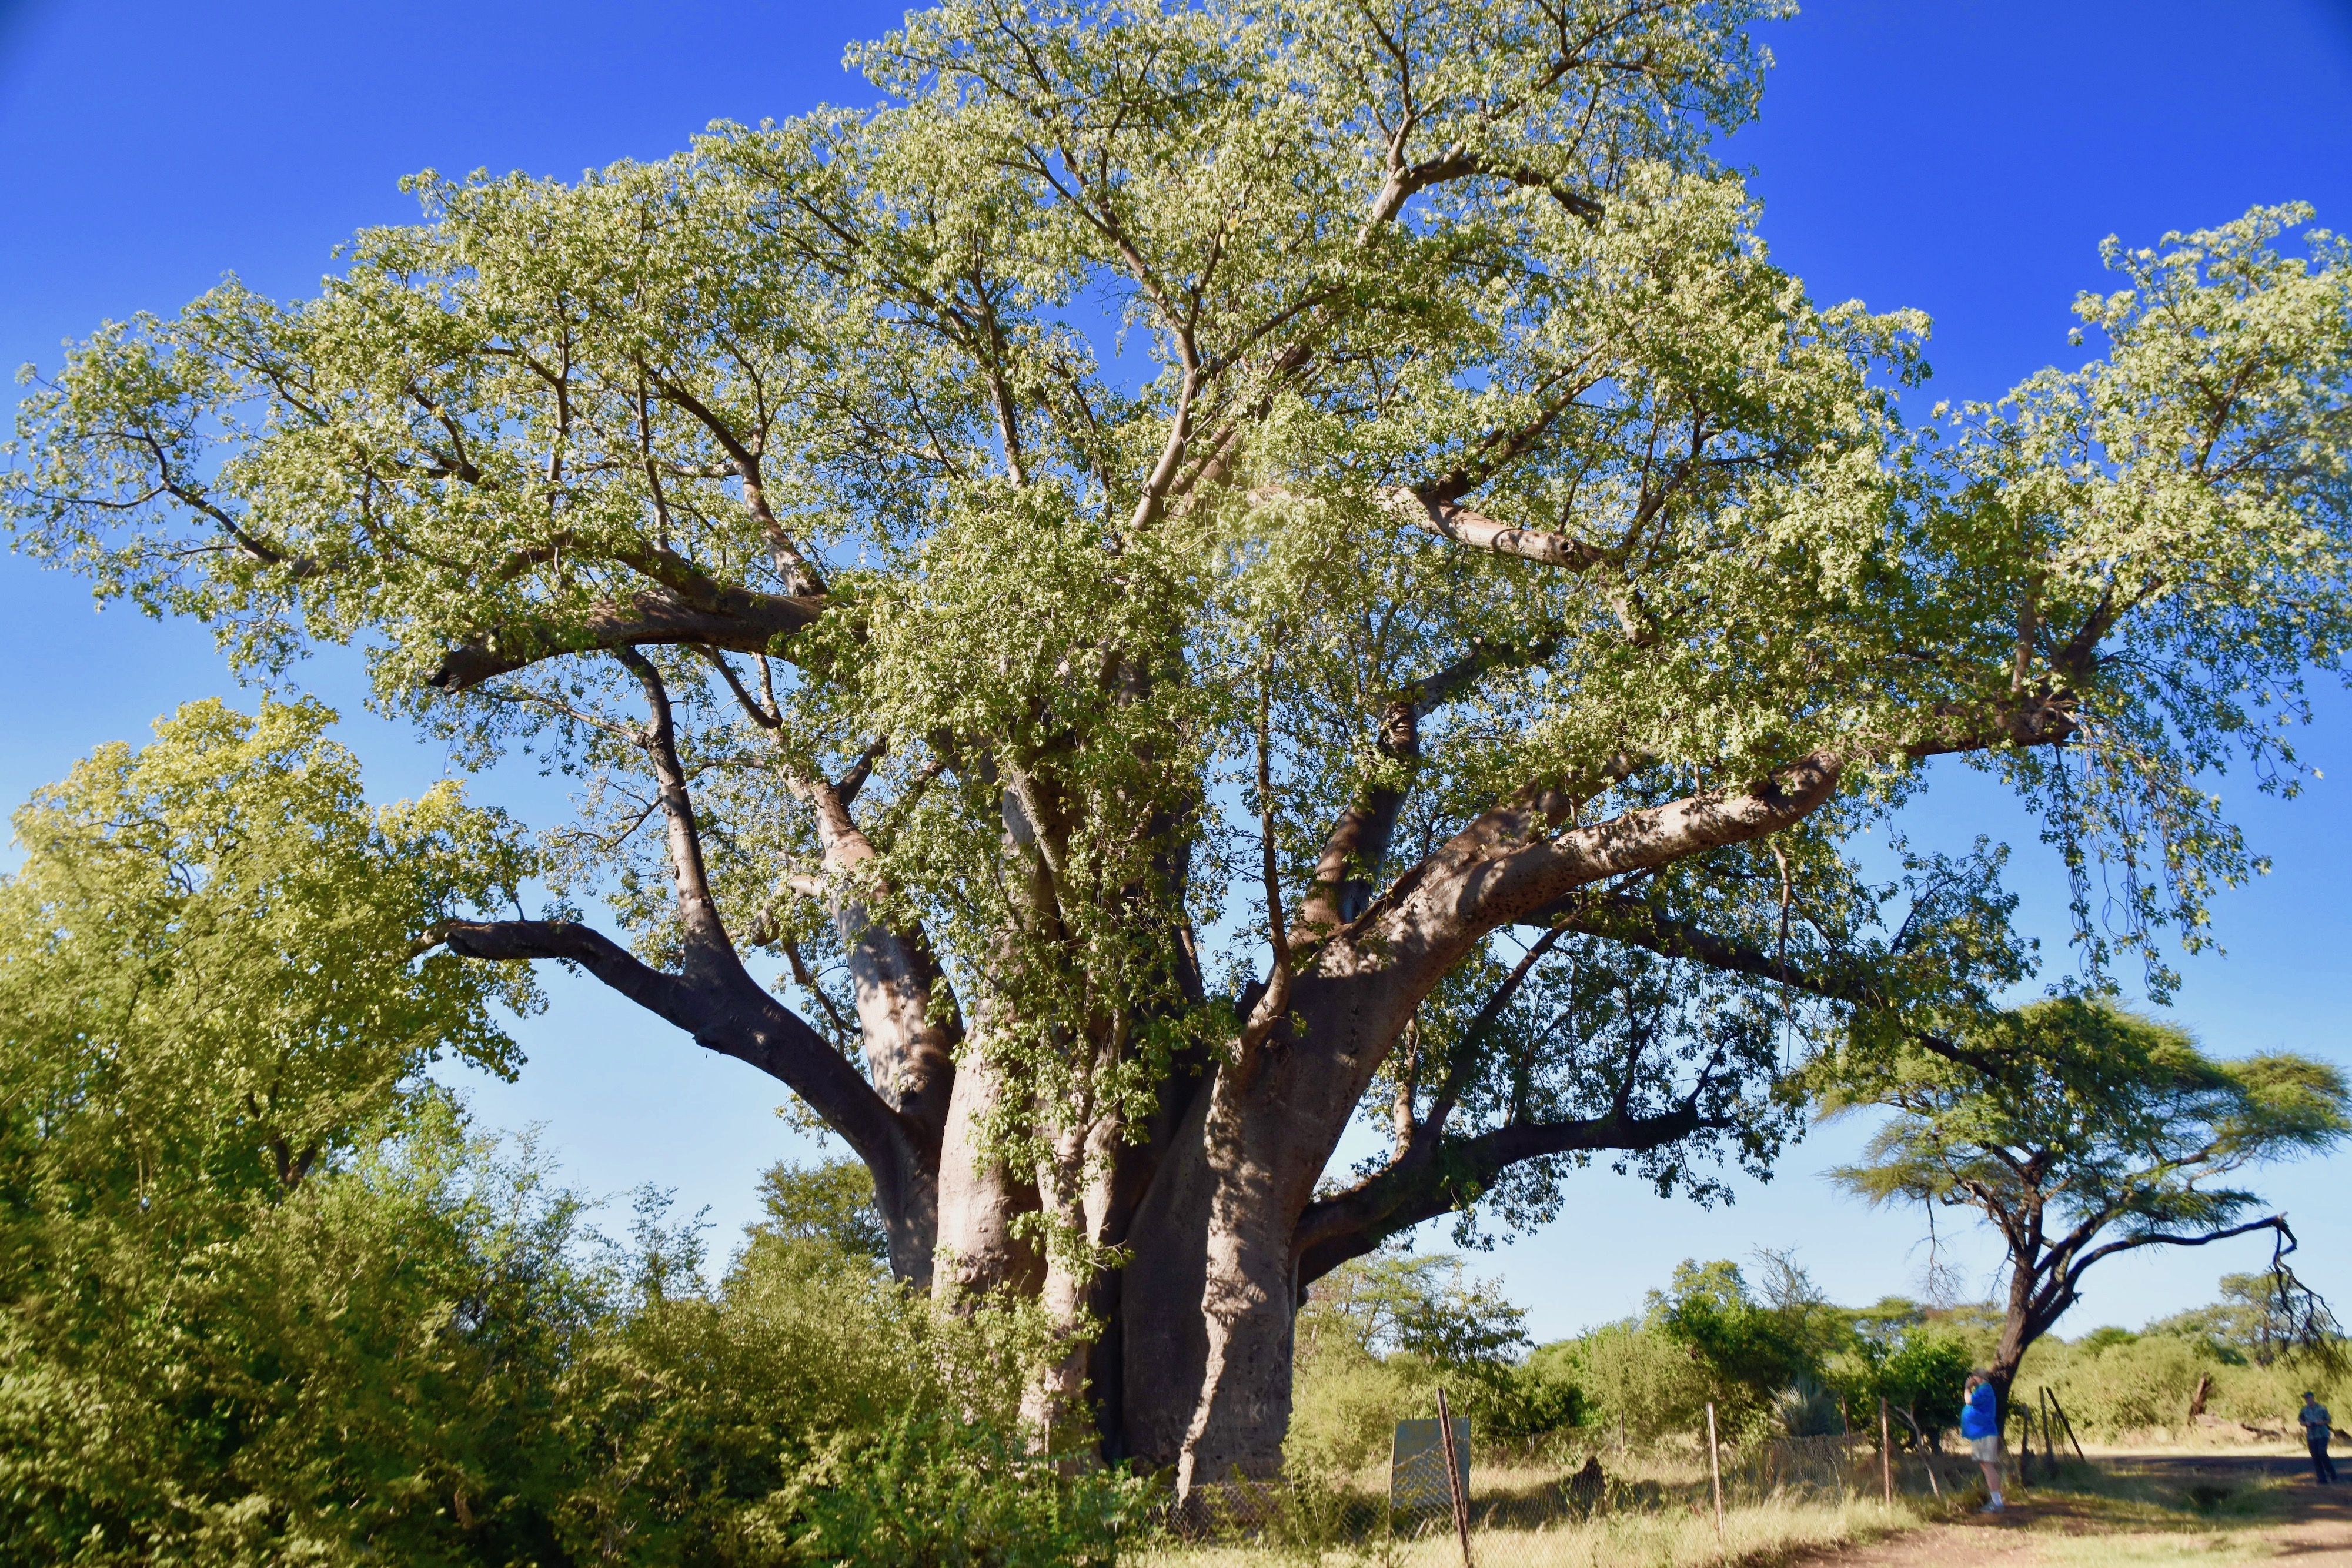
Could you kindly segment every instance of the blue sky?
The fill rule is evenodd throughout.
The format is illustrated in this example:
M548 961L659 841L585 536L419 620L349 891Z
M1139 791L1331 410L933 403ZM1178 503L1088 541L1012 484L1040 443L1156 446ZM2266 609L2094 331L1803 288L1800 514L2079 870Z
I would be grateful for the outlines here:
M395 180L422 167L568 174L622 157L663 155L713 118L751 121L871 96L839 68L844 43L891 26L897 7L676 0L659 5L508 0L173 5L126 0L0 0L0 362L56 364L60 340L136 309L171 310L230 271L273 295L310 290L352 228L414 215ZM2135 243L2234 216L2253 202L2310 200L2326 223L2352 227L2352 2L2239 0L2234 4L1821 0L1767 35L1779 58L1760 120L1729 144L1767 204L1766 239L1820 298L1925 308L1935 319L1930 400L1989 395L2064 356L2069 300L2101 281L2095 247L2110 233ZM751 1213L756 1172L801 1145L774 1114L779 1087L582 983L553 977L554 1007L522 1029L531 1060L518 1085L476 1084L477 1110L492 1124L540 1124L572 1182L600 1194L656 1181L731 1233ZM1578 1181L1568 1214L1488 1260L1549 1336L1633 1310L1676 1261L1787 1246L1843 1300L1916 1290L1924 1226L1916 1214L1871 1214L1830 1193L1818 1173L1851 1153L1859 1133L1832 1127L1793 1150L1770 1185L1741 1182L1736 1205L1706 1213L1601 1172ZM2352 779L2352 702L2329 695L2306 748L2328 776L2291 805L2258 797L2233 777L2220 786L2277 871L2217 906L2227 956L2189 961L2177 1015L2222 1051L2292 1047L2352 1061L2344 1024L2352 845L2337 795ZM80 584L0 556L0 801L14 802L102 740L140 737L154 715L231 685L203 629L94 612ZM1935 787L1910 830L1928 845L1961 848L1978 831L2015 839L2031 920L2063 963L2063 887L2031 830L1984 780L1956 769ZM2254 1244L2105 1265L2067 1332L2143 1320L2209 1299L2216 1274L2260 1261ZM2352 1306L2352 1155L2276 1170L2264 1185L2305 1238L2305 1277ZM444 771L437 751L362 711L353 660L330 653L301 672L302 684L339 705L378 794L408 794ZM566 812L559 783L509 766L474 787L542 825ZM1948 1219L1945 1243L1980 1284L1993 1258L1982 1240Z

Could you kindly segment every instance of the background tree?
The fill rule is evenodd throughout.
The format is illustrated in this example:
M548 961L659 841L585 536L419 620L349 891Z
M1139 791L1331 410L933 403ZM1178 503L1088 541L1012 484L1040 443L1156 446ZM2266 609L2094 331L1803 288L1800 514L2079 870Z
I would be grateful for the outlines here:
M1832 1369L1832 1380L1843 1402L1838 1429L1870 1428L1878 1399L1885 1398L1898 1421L1894 1436L1903 1447L1919 1440L1939 1452L1942 1430L1958 1424L1965 1380L1972 1366L1968 1343L1915 1302L1895 1296L1870 1307L1843 1312L1851 1331Z
M497 812L467 806L456 784L442 782L419 800L373 810L364 803L356 760L324 735L336 716L309 701L243 716L215 702L192 703L159 724L152 746L104 747L15 815L24 863L0 884L0 1029L14 1057L5 1117L17 1165L6 1186L31 1213L52 1202L139 1203L167 1228L180 1207L161 1172L185 1172L215 1198L268 1204L377 1132L428 1064L447 1056L509 1076L520 1060L491 1009L535 1009L540 1001L528 972L502 972L440 950L440 925L509 906L536 862L514 825Z
M1063 1326L1034 1413L1091 1396L1109 1446L1206 1477L1277 1461L1300 1287L1414 1223L1484 1203L1509 1222L1556 1213L1573 1163L1604 1153L1680 1186L1706 1155L1767 1160L1788 1113L1769 1092L1781 1051L1848 1002L1787 1017L1786 968L1816 960L1932 991L1973 919L1966 877L1916 867L1927 915L1897 921L1836 848L1950 753L1983 758L2027 795L2080 868L2115 854L2130 893L2090 951L2200 932L2204 892L2251 865L2200 777L2236 750L2290 784L2302 674L2344 646L2347 280L2343 247L2288 207L2109 257L2125 287L2079 307L2102 351L1928 437L1895 417L1925 322L1814 302L1767 257L1751 204L1707 152L1758 101L1761 4L1499 0L1461 5L1107 8L956 0L856 55L886 101L756 130L720 126L674 159L558 182L419 177L425 223L363 234L319 297L280 307L228 284L173 317L105 327L25 398L5 507L23 546L156 612L209 617L241 665L269 669L316 640L363 645L383 699L477 749L539 746L589 776L581 822L550 846L577 884L611 890L632 952L558 902L538 918L452 923L453 953L575 963L693 1036L784 1080L871 1169L895 1271L953 1297L1008 1290ZM1386 1156L1325 1190L1330 1155L1360 1111L1387 1135ZM759 947L784 966L772 992L746 964Z
M1339 1266L1318 1281L1298 1314L1298 1402L1286 1450L1287 1459L1307 1473L1349 1478L1387 1449L1398 1419L1429 1417L1440 1385L1447 1390L1451 1409L1470 1418L1481 1440L1508 1442L1574 1425L1582 1408L1571 1369L1555 1358L1528 1357L1524 1310L1505 1298L1495 1281L1470 1278L1457 1254L1408 1254L1392 1244Z
M1919 1033L1885 1055L1854 1050L1822 1076L1828 1114L1878 1108L1894 1113L1867 1143L1862 1162L1832 1173L1843 1186L1874 1203L1910 1202L1976 1208L1999 1233L2007 1253L2006 1316L1988 1372L2005 1402L2023 1354L2079 1300L2084 1274L2102 1260L2138 1248L2200 1246L2264 1229L2273 1232L2279 1289L2305 1299L2305 1318L2320 1310L2295 1288L2283 1259L2294 1243L2283 1213L2243 1218L2263 1206L2256 1193L2224 1183L2253 1166L2326 1148L2352 1132L2352 1092L2339 1069L2318 1060L2278 1052L2224 1061L2204 1055L2186 1032L2090 998L2061 997L1994 1017L1949 1040Z
M887 1237L876 1208L871 1171L860 1160L834 1158L811 1166L780 1161L762 1176L760 1190L765 1218L748 1228L756 1244L764 1238L783 1243L819 1244L881 1266L887 1262Z
M505 904L530 862L510 825L441 784L417 801L369 809L352 758L323 737L332 715L316 705L267 706L251 718L207 701L161 722L152 746L105 747L16 815L22 862L0 886L0 1561L353 1561L360 1543L439 1561L476 1525L486 1553L536 1556L554 1545L547 1511L508 1495L545 1448L528 1422L601 1303L594 1272L567 1255L577 1207L475 1141L421 1071L444 1056L510 1073L519 1059L490 1008L532 1006L529 976L458 959L428 943L436 922Z
M1826 1301L1810 1291L1769 1302L1757 1298L1737 1263L1719 1260L1703 1265L1688 1261L1677 1267L1666 1291L1651 1292L1646 1326L1685 1352L1700 1371L1700 1395L1717 1406L1719 1428L1736 1438L1759 1435L1773 1424L1783 1395L1802 1379L1820 1379L1827 1354L1843 1343L1844 1324Z

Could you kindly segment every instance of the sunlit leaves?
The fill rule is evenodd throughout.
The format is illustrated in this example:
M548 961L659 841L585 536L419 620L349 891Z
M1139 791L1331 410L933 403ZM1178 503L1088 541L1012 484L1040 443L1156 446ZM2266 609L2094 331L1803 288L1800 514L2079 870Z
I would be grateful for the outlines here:
M1898 415L1923 371L1921 317L1816 302L1768 253L1755 204L1710 152L1758 103L1769 5L1553 0L1110 7L954 0L854 54L885 101L769 126L717 126L676 156L562 181L419 175L420 223L363 233L316 298L278 306L228 284L176 316L103 328L26 397L4 509L23 545L152 610L210 618L241 661L267 668L320 641L362 645L380 693L488 753L528 744L589 779L583 824L550 846L558 873L607 890L654 956L677 939L648 787L641 685L607 655L642 644L671 689L717 897L738 936L782 948L824 998L846 907L925 937L945 974L935 1006L1045 1103L1102 1103L1139 1116L1172 1051L1222 1038L1349 810L1394 805L1394 830L1346 869L1373 889L1497 803L1556 787L1583 824L1835 755L1846 794L1777 854L1717 852L1610 894L1846 966L1925 1007L1933 953L1966 972L1932 1004L1966 1009L2024 971L1977 878L1946 939L1882 931L1838 841L1919 786L1927 756L1979 756L2028 795L2076 878L2077 924L2095 975L2164 934L2201 944L2210 894L2257 869L2213 792L2227 760L2291 789L2305 673L2337 665L2346 625L2347 259L2292 207L2108 256L2126 287L2079 306L2105 354L1924 432ZM1791 1009L1743 980L1722 998L1588 931L1572 949L1664 1009L1738 1035L1727 1083L1764 1074ZM807 786L850 779L869 858L824 865ZM1441 538L1455 507L1543 537L1545 562ZM1601 1082L1560 1060L1561 1113ZM1271 829L1276 904L1261 902L1259 832Z

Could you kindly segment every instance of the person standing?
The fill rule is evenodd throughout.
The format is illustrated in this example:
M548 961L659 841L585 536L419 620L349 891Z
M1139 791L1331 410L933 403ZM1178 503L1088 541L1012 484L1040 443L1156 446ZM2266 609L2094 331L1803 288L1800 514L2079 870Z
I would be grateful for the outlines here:
M1966 1381L1960 1428L1984 1474L1989 1499L1981 1512L1993 1513L2004 1511L2002 1489L2002 1439L1997 1391L1985 1373L1973 1371Z
M2305 1432L2309 1452L2318 1484L2332 1484L2336 1479L2336 1468L2328 1452L2333 1420L2327 1408L2318 1403L2313 1391L2304 1391L2305 1405L2297 1416Z

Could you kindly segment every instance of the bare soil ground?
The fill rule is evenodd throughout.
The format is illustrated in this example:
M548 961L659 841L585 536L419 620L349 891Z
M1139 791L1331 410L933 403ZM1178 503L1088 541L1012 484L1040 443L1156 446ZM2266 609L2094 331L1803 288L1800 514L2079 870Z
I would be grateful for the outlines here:
M2139 1564L2287 1563L2298 1568L2352 1568L2352 1480L2328 1488L2315 1485L2307 1461L2276 1455L2099 1455L2091 1464L2064 1466L2057 1477L2008 1494L2009 1510L1998 1516L1964 1515L1866 1546L1799 1556L1798 1568L2137 1568Z

